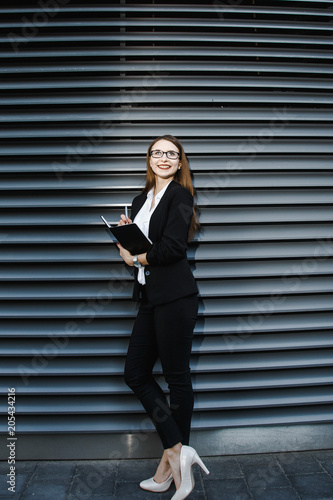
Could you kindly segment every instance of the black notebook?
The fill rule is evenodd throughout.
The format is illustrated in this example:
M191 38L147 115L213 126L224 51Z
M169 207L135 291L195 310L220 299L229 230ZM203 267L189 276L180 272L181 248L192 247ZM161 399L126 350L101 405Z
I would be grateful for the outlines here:
M152 243L144 234L137 225L136 223L132 223L124 225L118 226L112 226L101 216L102 220L106 225L108 229L120 244L126 249L133 255L144 253L148 251L152 244Z

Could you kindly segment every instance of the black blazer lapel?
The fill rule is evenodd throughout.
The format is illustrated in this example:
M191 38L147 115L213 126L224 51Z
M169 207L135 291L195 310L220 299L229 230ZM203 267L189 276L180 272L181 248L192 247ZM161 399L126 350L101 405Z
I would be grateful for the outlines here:
M135 197L132 203L130 219L133 221L135 217L138 213L144 204L147 198L147 193L144 192ZM174 188L178 186L178 184L174 180L169 183L169 184L160 202L154 211L152 215L152 220L156 212L158 213L162 208L166 202L167 197L166 195Z
M158 205L151 216L149 228L149 237L152 241L156 241L156 239L160 236L163 231L164 226L163 221L164 216L167 216L168 209L170 202L170 196L173 190L179 186L175 181L171 181L167 188Z

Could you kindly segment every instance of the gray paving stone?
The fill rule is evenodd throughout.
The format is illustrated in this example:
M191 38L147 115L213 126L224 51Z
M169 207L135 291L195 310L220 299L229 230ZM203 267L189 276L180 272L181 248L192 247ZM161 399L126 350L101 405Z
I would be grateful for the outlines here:
M282 467L284 471L287 475L294 474L320 473L324 471L316 458L309 453L294 453L288 455L288 462L284 458L286 457L276 455L276 458Z
M16 461L16 470L18 474L27 473L31 473L35 470L37 466L37 462L35 461Z
M132 482L126 482L122 483L116 483L115 493L111 500L157 500L157 496L159 500L169 500L172 496L176 492L173 484L167 492L157 494L153 492L149 492L144 490L139 487L139 485Z
M300 500L300 497L294 489L290 487L291 488L275 488L252 490L252 495L253 493L254 500Z
M7 461L5 461L0 463L0 474L5 473L7 473L9 469L9 465L8 465Z
M333 460L329 460L331 461L325 461L321 462L321 465L327 473L328 472L333 478Z
M333 481L325 472L320 474L296 475L289 476L293 487L300 495L303 500L333 500Z
M120 460L117 478L117 482L132 482L139 483L143 480L151 477L155 474L159 461L154 459L150 459L148 460Z
M195 488L187 498L189 499L187 500L203 500L208 498L205 489L201 489L199 490ZM169 499L173 497L170 497L169 495Z
M229 457L209 457L203 459L204 463L208 469L210 473L208 476L203 471L202 476L204 480L225 479L239 478L243 477L242 471L238 462L235 458Z
M38 462L35 472L33 476L33 481L42 483L45 482L47 483L51 481L54 484L61 485L65 483L70 483L76 466L75 462L71 461L48 461L44 462Z
M240 479L221 479L206 481L205 484L206 498L209 500L252 500L253 497L247 486L247 485L244 479L238 478Z
M333 460L333 450L317 450L311 452L318 460L322 461Z
M39 483L33 483L29 485L20 500L65 500L67 495L67 486L58 484L50 483L47 484L38 482Z
M114 500L114 497L109 495L96 494L96 495L93 494L86 497L78 497L74 495L70 495L66 496L66 500Z
M210 472L208 476L198 466L194 464L195 487L188 500L333 500L333 453L330 449L322 451L210 457L202 457ZM38 462L34 461L17 461L17 479L16 488L21 494L8 497L6 487L7 464L0 464L0 500L147 500L151 499L170 500L176 490L173 484L167 492L158 495L142 490L139 486L140 481L154 475L159 459L139 460L99 460L53 461Z
M292 464L301 457L303 456L305 457L310 455L310 452L287 452L283 453L284 452L280 453L271 454L271 458L272 457L278 460L281 465L287 465Z
M1 499L6 496L8 496L13 499L14 495L13 492L8 491L8 487L11 485L7 483L9 479L7 475L8 471L5 473L0 474L0 497ZM21 494L26 483L28 479L28 474L16 474L15 479L15 493L17 497Z
M92 495L107 495L111 496L113 492L115 483L115 479L117 471L117 463L106 461L85 461L77 464L70 489L69 494L79 498L84 497L89 497Z
M1 490L0 496L0 500L19 500L19 499L21 495L21 491L20 493L16 492L15 493L11 492L6 489L7 490Z
M269 455L265 457L261 455L256 457L252 455L248 457L247 456L237 457L237 459L243 472L250 489L264 489L276 487L289 487L290 483L284 472L275 458Z

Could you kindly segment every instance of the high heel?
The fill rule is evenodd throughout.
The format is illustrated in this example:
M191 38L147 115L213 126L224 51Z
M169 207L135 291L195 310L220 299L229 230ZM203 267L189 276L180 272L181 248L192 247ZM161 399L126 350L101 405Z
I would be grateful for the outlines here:
M171 473L168 479L162 483L156 483L153 477L149 479L145 480L144 480L139 484L142 489L154 492L163 492L168 490L173 480L173 477Z
M195 462L203 469L206 474L210 474L207 468L204 464L194 448L186 445L183 445L181 449L180 460L181 484L179 488L173 496L171 500L183 500L190 494L194 487L195 483L192 467Z

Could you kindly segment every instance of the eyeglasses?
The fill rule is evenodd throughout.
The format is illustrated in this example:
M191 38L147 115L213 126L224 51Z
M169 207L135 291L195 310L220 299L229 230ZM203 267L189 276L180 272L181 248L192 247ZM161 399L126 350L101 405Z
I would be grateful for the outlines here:
M175 151L167 151L167 152L159 150L154 150L150 152L150 156L151 156L154 158L162 158L165 153L167 157L168 158L174 160L178 159L180 155L180 153Z

